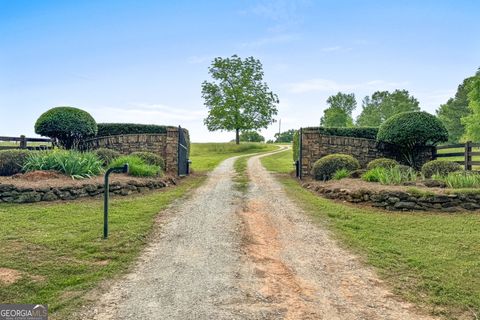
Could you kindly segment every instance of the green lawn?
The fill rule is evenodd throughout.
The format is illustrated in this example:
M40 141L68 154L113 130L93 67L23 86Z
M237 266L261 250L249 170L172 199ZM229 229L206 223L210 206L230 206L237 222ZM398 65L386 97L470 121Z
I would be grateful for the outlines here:
M96 286L100 281L117 276L127 270L135 260L146 241L154 223L154 217L176 199L180 198L202 183L204 175L183 179L179 186L152 193L124 198L112 197L110 215L110 237L106 241L101 239L103 227L103 199L84 199L79 201L29 204L0 204L0 268L8 268L21 272L21 280L9 285L0 282L0 303L48 303L52 319L66 319L72 310L83 304L85 293ZM193 168L198 172L210 171L221 161L232 156L277 149L277 146L262 144L242 144L238 146L228 143L218 144L192 144L192 152Z
M183 180L179 186L145 195L111 199L109 240L102 240L103 216L103 207L101 199L92 199L62 203L10 204L0 204L0 246L2 250L0 257L0 267L13 269L22 272L21 280L8 286L0 283L0 302L5 303L46 303L56 319L65 319L68 313L83 302L82 296L102 280L112 277L126 270L138 255L153 225L155 215L176 199L183 196L203 181L204 176Z
M261 161L264 166L270 170L274 171L278 173L289 173L295 170L293 163L293 151L294 150L291 149L261 158Z
M464 152L466 148L452 148L448 149L444 149L438 150L438 154ZM442 160L455 161L463 161L465 160L464 156L457 156L455 157L444 157L438 158ZM473 156L471 161L480 161L480 156ZM480 152L480 148L472 148L472 151L476 152ZM473 169L478 170L480 170L480 166L473 166Z
M255 143L242 143L238 145L234 143L191 143L190 158L192 162L192 168L194 172L203 172L211 170L222 161L230 157L239 155L250 154L259 152L270 151L277 149L275 145L271 144Z
M473 313L480 314L480 238L480 213L455 214L397 213L344 205L318 196L301 187L297 180L282 174L278 178L284 186L289 196L314 217L318 222L328 226L345 246L360 254L364 258L366 263L375 267L380 275L400 296L421 306L429 312L451 319L456 319L466 315L465 319L474 319ZM284 173L291 160L285 153L263 158L262 164L271 171Z

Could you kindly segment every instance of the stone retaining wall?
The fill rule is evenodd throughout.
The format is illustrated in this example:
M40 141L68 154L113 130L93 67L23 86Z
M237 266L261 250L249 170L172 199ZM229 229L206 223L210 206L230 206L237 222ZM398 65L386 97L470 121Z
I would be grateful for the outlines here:
M133 134L98 137L84 141L82 145L82 149L91 150L102 148L107 148L115 150L125 155L139 151L148 151L160 155L165 161L165 167L167 172L177 174L178 162L178 141L179 129L175 127L168 127L166 133L154 134ZM184 132L188 142L188 130L182 129Z
M378 192L364 189L351 191L353 190L338 188L330 188L307 183L302 186L314 191L327 198L346 201L352 203L364 203L369 204L374 207L397 211L409 211L413 210L428 211L456 212L467 210L476 210L480 209L480 194L453 194L433 194L426 192L411 192L386 190Z
M39 188L17 187L11 184L0 184L0 202L15 203L28 203L44 201L67 200L72 200L80 198L98 196L104 194L104 186L100 183L88 183L78 186L49 187ZM110 194L126 196L135 193L141 193L151 190L163 188L176 183L173 178L166 178L164 179L151 179L142 181L134 180L125 183L115 182L110 183Z
M348 154L356 158L360 163L362 167L366 167L369 162L375 159L385 157L395 159L400 162L404 162L402 155L398 153L395 149L387 146L379 145L376 140L372 139L349 137L324 135L314 128L302 129L301 141L302 177L310 176L314 162L324 156L337 153ZM417 150L417 163L422 164L433 159L434 147L427 147Z

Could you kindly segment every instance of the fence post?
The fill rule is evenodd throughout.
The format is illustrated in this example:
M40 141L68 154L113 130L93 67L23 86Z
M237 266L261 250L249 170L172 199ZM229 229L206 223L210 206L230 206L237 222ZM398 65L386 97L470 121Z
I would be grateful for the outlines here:
M470 171L472 170L472 166L471 164L472 158L471 154L472 150L472 143L471 141L467 141L465 144L465 166L464 166L466 171Z
M21 139L20 142L20 149L26 149L27 147L27 143L25 135L21 135L20 138Z

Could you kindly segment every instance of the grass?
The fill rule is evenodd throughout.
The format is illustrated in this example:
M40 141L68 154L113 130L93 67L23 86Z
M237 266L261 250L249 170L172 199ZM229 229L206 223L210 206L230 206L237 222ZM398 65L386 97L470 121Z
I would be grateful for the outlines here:
M236 178L235 176L234 180L236 183L236 187L239 191L244 192L247 190L249 181L248 176L246 171L247 167L247 163L251 156L243 156L235 160L234 167L234 169L236 173Z
M452 172L445 175L433 175L432 179L440 180L445 182L449 188L457 189L480 188L480 174L470 172Z
M417 174L412 168L404 169L398 166L389 168L377 167L369 170L362 175L362 180L369 182L378 182L385 185L398 185L404 182L411 181L415 181Z
M350 171L346 169L340 169L335 172L332 178L334 180L340 180L348 177L350 173Z
M470 213L450 215L444 214L410 213L396 213L364 208L358 208L341 204L318 196L303 188L296 180L285 175L279 175L279 179L284 186L289 196L314 217L316 221L328 226L341 243L363 257L366 263L375 267L380 275L393 289L395 293L410 301L422 306L427 311L452 320L465 316L474 319L473 313L480 313L480 242L480 215ZM263 158L263 163L269 170L282 173L290 159L284 159L284 165Z
M459 147L461 148L455 148L445 149L437 150L438 154L464 152L466 148ZM442 157L438 159L440 159L450 161L463 161L465 160L464 156L458 156L454 157ZM473 156L471 161L480 161L480 156ZM472 148L472 151L476 152L480 151L480 148ZM475 170L480 170L480 166L473 166L474 171Z
M102 240L103 212L102 199L78 201L66 203L41 203L24 205L0 204L0 246L2 250L0 257L0 266L20 271L23 276L21 280L8 286L0 283L0 302L5 303L47 303L53 319L65 319L73 309L82 305L84 293L96 286L101 280L110 278L125 271L137 257L151 230L154 222L154 217L176 199L180 198L203 181L204 177L195 177L183 181L179 186L150 194L126 198L112 198L110 213L110 232L108 240Z
M261 162L268 170L274 171L278 173L282 173L286 174L291 172L295 169L293 165L293 151L294 150L291 149L261 158Z
M274 144L253 143L242 143L238 145L234 143L191 143L190 158L192 162L192 169L196 172L204 172L212 170L215 167L222 161L230 157L268 151L272 151L278 149Z

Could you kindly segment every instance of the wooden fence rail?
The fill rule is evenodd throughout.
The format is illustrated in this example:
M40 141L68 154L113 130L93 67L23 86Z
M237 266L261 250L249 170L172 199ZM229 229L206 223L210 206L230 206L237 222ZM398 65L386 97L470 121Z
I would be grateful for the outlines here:
M456 144L440 146L437 146L433 159L443 158L458 157L463 157L463 161L452 161L464 165L464 169L470 171L472 170L472 166L480 166L480 161L473 161L472 158L474 156L480 156L480 152L474 152L472 148L480 148L480 143L473 143L469 141L464 144ZM463 152L457 152L439 153L436 151L445 149L454 149L454 148L458 149L459 148L463 148Z
M0 142L18 142L18 145L0 145L0 150L17 149L41 150L48 149L52 149L52 143L51 139L45 138L28 138L23 135L19 137L12 137L0 136ZM28 142L33 142L37 144L32 146L28 146ZM46 143L44 144L38 144L39 143Z

